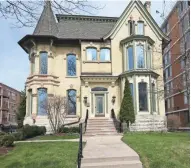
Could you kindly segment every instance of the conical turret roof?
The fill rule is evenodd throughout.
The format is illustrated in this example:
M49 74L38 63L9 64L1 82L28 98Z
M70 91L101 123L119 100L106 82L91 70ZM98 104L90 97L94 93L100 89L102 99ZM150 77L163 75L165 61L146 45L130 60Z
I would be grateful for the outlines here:
M46 1L45 4L44 8L39 20L33 33L33 35L42 35L57 36L58 32L58 29L55 17L54 18L54 14L51 7L51 3L50 1Z

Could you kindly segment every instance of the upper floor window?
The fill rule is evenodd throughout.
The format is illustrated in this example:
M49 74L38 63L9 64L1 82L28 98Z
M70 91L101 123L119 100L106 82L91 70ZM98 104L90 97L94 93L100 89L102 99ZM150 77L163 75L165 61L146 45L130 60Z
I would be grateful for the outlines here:
M95 48L87 48L86 50L87 60L90 61L96 61L97 59L97 49Z
M131 46L127 48L127 65L128 69L127 67L128 70L134 69L134 62L133 51L133 47Z
M138 84L139 92L139 111L147 111L148 110L148 106L147 93L147 83L143 82L141 82Z
M136 48L137 62L137 68L145 68L145 64L144 53L144 46L142 45L137 45Z
M108 48L102 48L100 51L100 61L110 61L110 49Z
M34 74L35 70L35 57L33 56L31 56L31 74Z
M40 74L47 74L48 66L48 53L46 52L40 52Z
M69 105L68 110L68 115L76 115L76 90L70 89L67 91L68 107Z
M164 56L164 60L165 66L169 65L171 62L171 54L170 49Z
M138 21L137 26L137 34L140 35L144 35L144 22L140 21Z
M130 19L128 23L129 25L129 35L133 35L135 30L134 31L135 27L135 22L131 20Z
M172 76L172 66L168 66L170 67L166 68L165 73L166 82L168 79L168 78Z
M38 115L47 115L46 109L47 101L47 89L45 88L39 88L38 91Z
M76 76L76 56L72 54L68 54L70 55L67 55L67 75L70 76Z

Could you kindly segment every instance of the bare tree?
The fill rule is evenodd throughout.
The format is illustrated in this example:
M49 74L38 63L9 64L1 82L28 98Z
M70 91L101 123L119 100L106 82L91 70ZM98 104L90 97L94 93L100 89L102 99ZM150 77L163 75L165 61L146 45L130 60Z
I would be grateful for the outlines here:
M66 98L64 97L58 96L54 95L56 96L49 97L47 98L49 99L45 100L41 103L41 109L42 107L45 111L46 110L50 124L51 127L53 132L56 133L58 133L59 129L64 123L66 116L68 112L68 103Z
M41 13L43 7L46 0L41 0L31 1L33 0L27 1L19 1L21 0L13 1L6 0L4 1L0 1L0 18L11 19L13 19L14 24L13 25L17 27L34 27L36 24ZM50 0L51 4L54 11L58 14L78 14L82 12L86 14L93 14L93 12L102 8L104 7L92 5L92 3L87 0Z

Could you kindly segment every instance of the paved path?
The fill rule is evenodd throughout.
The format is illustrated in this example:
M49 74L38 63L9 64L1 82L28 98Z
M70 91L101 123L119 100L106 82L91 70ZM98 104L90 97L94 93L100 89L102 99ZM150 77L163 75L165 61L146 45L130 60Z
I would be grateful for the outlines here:
M33 143L42 142L69 142L67 141L72 142L79 142L79 139L61 139L57 140L29 140L21 141L17 141L13 142L16 144L17 143L28 143L35 142Z
M142 168L142 165L139 159L139 157L137 153L127 145L121 141L122 136L118 135L113 135L111 136L102 136L86 137L85 136L83 140L87 141L86 145L83 151L82 168L117 168Z

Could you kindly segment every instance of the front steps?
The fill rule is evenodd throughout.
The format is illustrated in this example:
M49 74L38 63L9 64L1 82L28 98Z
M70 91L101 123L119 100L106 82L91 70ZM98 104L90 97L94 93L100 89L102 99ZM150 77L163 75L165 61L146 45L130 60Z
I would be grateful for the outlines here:
M113 120L105 118L96 118L94 119L88 119L88 120L85 136L89 136L104 135L118 135L118 134L113 123Z

